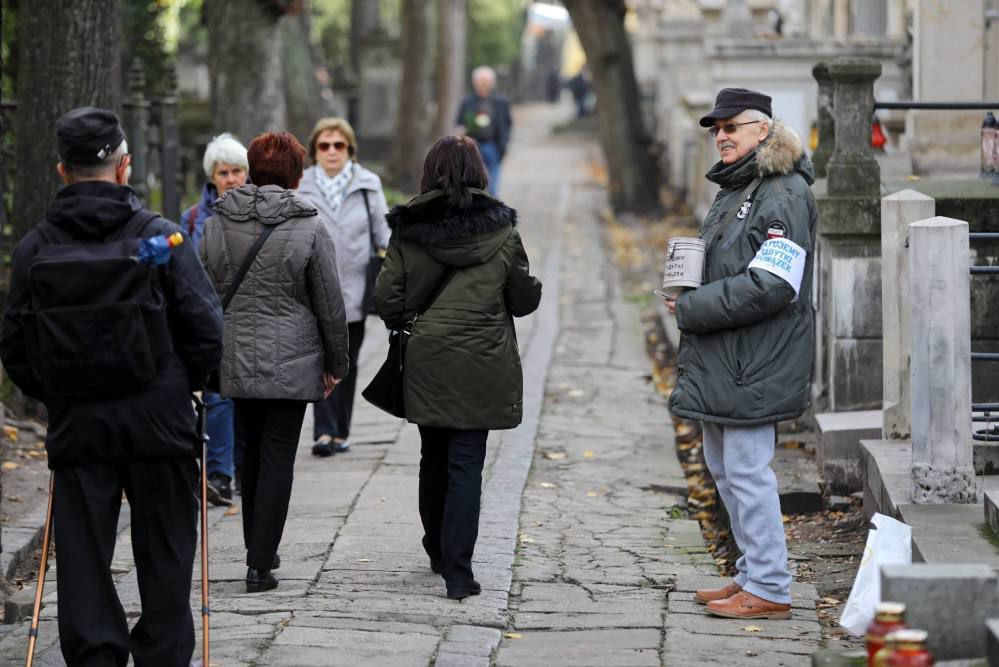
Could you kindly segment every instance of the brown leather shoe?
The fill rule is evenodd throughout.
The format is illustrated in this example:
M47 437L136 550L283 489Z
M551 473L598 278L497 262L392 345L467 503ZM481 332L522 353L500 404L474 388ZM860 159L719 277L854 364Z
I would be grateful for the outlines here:
M732 581L722 587L715 589L704 589L696 591L694 595L694 600L699 604L705 605L713 601L725 599L734 595L742 590L741 586Z
M791 618L791 608L789 604L780 604L765 600L743 590L726 599L713 601L707 604L707 611L715 616L739 619L760 619L785 620Z

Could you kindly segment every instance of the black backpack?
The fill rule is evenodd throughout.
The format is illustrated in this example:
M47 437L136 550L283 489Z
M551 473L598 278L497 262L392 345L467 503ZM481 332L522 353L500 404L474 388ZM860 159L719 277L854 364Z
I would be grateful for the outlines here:
M78 399L112 397L140 390L155 378L172 346L165 299L156 267L137 261L135 257L146 228L159 215L141 209L117 231L104 239L86 240L76 238L46 220L39 224L38 232L44 242L29 267L28 278L32 307L26 318L28 354L36 375L42 382L46 396Z

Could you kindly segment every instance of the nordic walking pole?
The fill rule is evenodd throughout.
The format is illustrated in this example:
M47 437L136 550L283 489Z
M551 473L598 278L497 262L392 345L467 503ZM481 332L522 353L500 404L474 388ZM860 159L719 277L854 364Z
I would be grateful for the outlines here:
M40 567L37 584L31 626L29 632L28 650L25 665L31 667L33 663L33 657L38 631L39 619L50 543L53 506L54 482L54 473L50 473L50 479L46 520L44 530Z
M197 418L197 430L201 446L201 490L200 494L201 508L201 564L202 598L203 640L203 667L209 667L209 617L210 613L209 600L208 548L207 544L208 536L207 505L207 458L206 407L201 397L194 395Z

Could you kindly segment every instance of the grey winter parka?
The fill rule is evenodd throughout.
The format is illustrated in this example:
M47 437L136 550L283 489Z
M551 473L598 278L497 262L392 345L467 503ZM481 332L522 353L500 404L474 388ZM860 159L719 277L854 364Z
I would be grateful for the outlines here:
M306 168L298 192L317 208L333 239L336 248L338 273L348 322L360 322L365 316L362 307L367 281L367 267L372 253L388 247L390 231L385 219L388 208L380 177L355 162L355 175L347 188L341 206L334 213L317 183L319 166ZM368 215L363 198L366 192L371 214L371 223L377 248L372 249Z
M677 324L683 334L678 357L678 380L669 400L673 415L728 425L758 425L798 417L809 404L814 347L814 324L811 295L817 213L810 186L814 181L813 169L794 130L777 121L767 139L755 151L731 166L718 162L706 177L722 187L701 227L700 237L707 242L703 286L681 293L676 302ZM763 177L743 219L729 215L746 208L746 189L757 176ZM797 292L781 271L795 267L803 267Z
M344 307L338 280L334 244L315 207L294 191L271 185L258 187L249 183L226 193L215 205L216 214L207 220L200 253L218 294L223 296L264 225L276 226L261 248L224 314L224 351L220 371L221 393L228 397L317 401L323 398L322 373L326 372L343 379L348 371L348 338Z
M406 347L404 399L408 421L421 425L459 429L506 429L518 426L522 417L522 369L513 318L533 313L541 299L541 283L530 274L529 263L516 226L516 211L483 193L476 194L470 208L453 208L440 191L432 191L405 206L396 206L387 217L393 232L385 262L376 282L374 298L378 312L389 328L400 329L422 308L452 268L457 271L434 303L416 322Z

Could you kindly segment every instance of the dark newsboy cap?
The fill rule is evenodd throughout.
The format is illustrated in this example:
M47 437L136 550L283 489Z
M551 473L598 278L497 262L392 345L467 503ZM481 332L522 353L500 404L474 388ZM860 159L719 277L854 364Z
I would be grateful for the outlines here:
M771 97L759 92L742 88L725 88L720 91L717 96L714 109L699 120L701 127L711 127L715 120L722 120L731 118L748 109L753 109L761 111L772 118Z
M90 165L100 163L120 146L125 137L117 115L109 110L93 107L81 107L69 111L56 122L56 135L59 155L65 163L76 165Z

